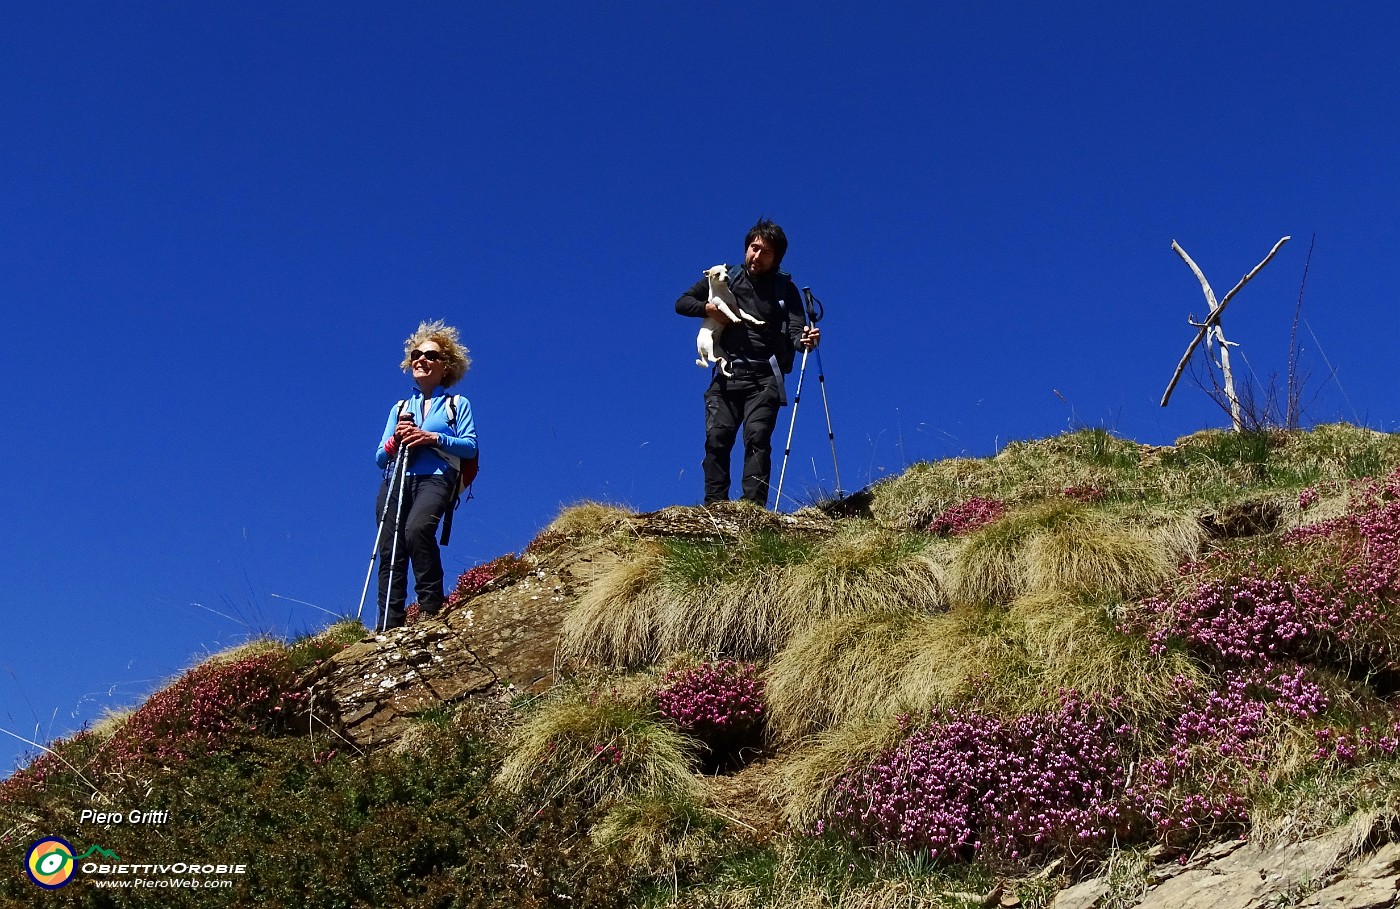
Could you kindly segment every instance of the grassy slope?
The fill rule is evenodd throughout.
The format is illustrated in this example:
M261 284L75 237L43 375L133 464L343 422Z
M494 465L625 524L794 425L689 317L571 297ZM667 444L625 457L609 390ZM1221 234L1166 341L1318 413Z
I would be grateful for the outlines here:
M961 905L1009 875L1026 905L1044 901L1060 881L1093 868L1144 870L1146 847L1188 848L1214 834L1319 830L1363 811L1390 817L1399 789L1393 752L1367 743L1393 722L1386 700L1395 689L1389 620L1382 617L1342 643L1330 638L1288 656L1327 697L1328 709L1309 715L1267 712L1233 764L1196 752L1177 754L1190 767L1151 792L1163 821L1124 823L1118 847L1034 848L968 862L936 849L880 844L877 834L811 836L819 826L838 826L842 775L878 762L915 727L948 710L989 723L1050 714L1070 689L1110 713L1136 766L1164 753L1183 718L1183 691L1218 692L1238 667L1178 637L1151 645L1157 615L1185 609L1203 580L1226 585L1275 569L1324 575L1355 554L1330 542L1284 543L1288 529L1362 509L1355 483L1400 467L1400 438L1340 425L1301 433L1242 436L1210 430L1159 450L1093 430L1009 446L996 457L920 464L871 490L869 512L824 536L790 536L766 530L709 540L639 537L622 511L590 504L564 512L532 548L540 558L603 542L624 557L587 588L565 622L563 649L582 671L543 699L431 711L399 747L367 755L293 733L298 674L353 632L256 651L198 668L131 715L62 744L0 788L0 860L15 869L36 837L64 830L128 856L179 854L247 859L252 870L231 892L170 893L161 905L641 906ZM737 742L667 720L655 697L681 671L721 657L756 662L765 685L766 739ZM0 878L0 905L149 906L139 896L97 891L84 881L49 895L13 874ZM75 814L86 806L169 810L179 826L78 827ZM1354 761L1313 759L1320 729L1353 740ZM1225 819L1191 815L1192 804L1225 804ZM1203 552L1219 552L1215 562L1181 571ZM694 768L722 766L722 777L696 777ZM1035 879L1033 871L1058 858L1057 872Z

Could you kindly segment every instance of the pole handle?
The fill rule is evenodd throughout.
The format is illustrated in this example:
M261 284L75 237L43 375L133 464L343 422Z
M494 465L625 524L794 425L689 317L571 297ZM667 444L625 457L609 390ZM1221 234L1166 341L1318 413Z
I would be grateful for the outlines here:
M804 295L806 303L806 313L810 324L815 325L824 318L824 306L820 300L813 294L810 287L803 287L802 291Z

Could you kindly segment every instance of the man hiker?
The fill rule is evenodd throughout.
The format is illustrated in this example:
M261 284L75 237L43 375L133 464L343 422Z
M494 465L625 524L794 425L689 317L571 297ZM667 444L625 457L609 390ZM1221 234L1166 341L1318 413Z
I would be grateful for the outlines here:
M783 377L792 371L796 351L816 348L820 338L820 329L806 323L801 296L790 275L778 268L789 245L781 226L761 218L746 235L743 267L729 270L729 286L740 308L760 320L761 324L729 320L709 298L709 280L700 280L675 302L678 314L699 318L712 317L725 326L716 345L716 354L723 356L732 375L727 376L717 365L705 395L704 503L709 504L730 499L730 456L739 428L743 426L744 448L742 498L767 507L771 466L771 441L780 407L787 405Z

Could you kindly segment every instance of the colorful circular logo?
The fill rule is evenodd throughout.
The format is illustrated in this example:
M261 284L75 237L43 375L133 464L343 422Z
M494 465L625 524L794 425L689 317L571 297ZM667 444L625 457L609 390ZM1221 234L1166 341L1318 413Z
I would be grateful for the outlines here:
M72 879L75 869L75 864L73 847L63 839L51 836L32 843L26 856L26 871L29 877L36 885L51 890L63 887Z

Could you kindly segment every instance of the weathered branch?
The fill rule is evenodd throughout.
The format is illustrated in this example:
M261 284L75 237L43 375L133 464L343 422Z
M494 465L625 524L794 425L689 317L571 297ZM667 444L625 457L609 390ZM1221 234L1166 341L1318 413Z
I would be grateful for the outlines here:
M1198 324L1198 331L1183 355L1161 399L1160 406L1165 407L1187 364L1195 349L1205 337L1207 332L1213 324L1217 323L1225 306L1274 256L1290 236L1284 236L1274 246L1265 258L1240 280L1240 282L1217 303L1210 285L1197 265L1174 239L1171 246L1194 273L1201 284L1211 311L1203 322Z
M1174 239L1171 247L1188 266L1199 280L1210 310L1204 322L1197 323L1187 320L1198 327L1198 333L1189 345L1179 362L1161 400L1160 406L1166 407L1171 394L1179 380L1196 347L1205 339L1213 319L1217 318L1218 305L1215 299L1213 291L1203 273L1194 261Z
M1237 432L1241 431L1243 427L1240 403L1234 387L1233 377L1228 348L1232 346L1238 346L1233 342L1228 342L1223 333L1223 326L1218 321L1210 326L1207 337L1212 338L1219 344L1219 363L1225 382L1225 393L1229 405L1232 421L1232 428Z
M1230 299L1234 296L1269 262L1284 244L1292 237L1284 235L1274 246L1266 257L1241 279L1237 285L1222 298L1219 309L1223 309Z
M1205 325L1209 325L1217 310L1221 307L1217 302L1212 288L1201 270L1195 262L1174 239L1171 247L1188 266L1201 284L1209 309Z

